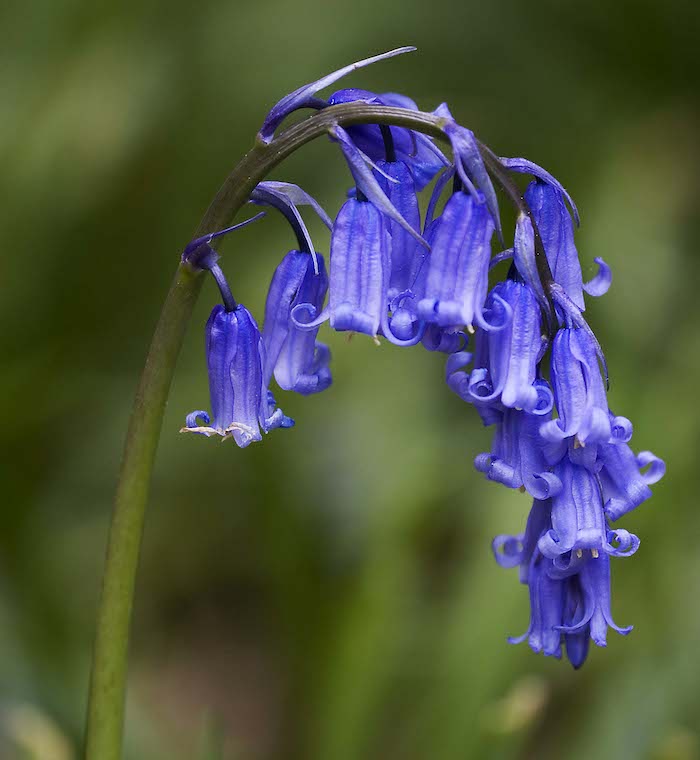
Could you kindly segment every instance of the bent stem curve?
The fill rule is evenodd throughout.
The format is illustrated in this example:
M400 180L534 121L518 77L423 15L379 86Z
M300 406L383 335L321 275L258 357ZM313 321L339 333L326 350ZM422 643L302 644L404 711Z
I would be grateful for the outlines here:
M179 266L158 321L138 388L129 424L109 534L101 597L97 620L88 706L85 760L121 760L129 632L139 554L152 471L166 404L178 356L192 312L202 284L201 273L184 262ZM442 131L444 120L431 114L393 107L357 102L329 107L290 127L268 144L258 141L227 178L204 216L194 238L225 227L246 202L255 186L276 166L299 147L326 133L335 126L371 123L405 127L444 139Z

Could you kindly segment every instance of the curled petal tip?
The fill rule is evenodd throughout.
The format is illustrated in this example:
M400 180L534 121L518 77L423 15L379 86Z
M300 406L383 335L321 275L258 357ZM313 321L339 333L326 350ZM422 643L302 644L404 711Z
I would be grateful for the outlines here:
M656 456L651 451L641 451L637 457L637 464L639 468L648 468L642 473L642 477L646 485L652 485L656 483L664 477L666 470L666 465L665 461Z
M598 264L599 269L598 273L588 282L583 284L583 288L590 296L597 297L604 295L609 289L612 283L612 272L610 268L602 258L597 257L593 260Z

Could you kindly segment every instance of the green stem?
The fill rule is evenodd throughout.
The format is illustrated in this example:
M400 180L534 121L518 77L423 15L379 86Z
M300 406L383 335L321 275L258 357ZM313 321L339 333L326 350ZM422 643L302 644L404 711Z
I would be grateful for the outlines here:
M121 760L129 633L137 568L150 481L166 403L180 349L202 282L201 273L193 271L187 264L181 264L165 301L153 338L137 392L127 434L109 537L98 617L89 695L86 735L86 760ZM429 114L363 103L350 103L328 108L289 128L267 146L259 141L228 177L202 220L195 237L223 228L246 202L252 190L272 169L297 148L326 133L334 124L380 123L407 127L440 137L442 120Z
M187 268L180 267L165 302L153 339L137 393L128 429L109 538L94 654L87 725L86 756L89 760L118 760L121 756L121 746L128 639L134 586L150 479L164 411L178 354L193 307L203 279Z

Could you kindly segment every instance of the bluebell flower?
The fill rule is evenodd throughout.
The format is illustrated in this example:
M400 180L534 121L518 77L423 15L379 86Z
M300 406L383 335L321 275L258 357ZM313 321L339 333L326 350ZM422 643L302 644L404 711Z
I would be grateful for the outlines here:
M500 329L476 330L476 350L473 363L474 367L468 378L460 378L461 394L465 401L476 404L497 404L503 407L524 410L534 415L546 415L553 407L553 396L548 384L539 375L539 365L548 341L541 331L541 311L534 294L528 286L517 280L510 279L496 285L489 296L486 313L490 315L500 314Z
M596 478L589 470L570 461L567 456L553 469L562 487L552 495L551 521L553 526L539 540L538 547L545 557L556 559L573 552L580 558L583 550L590 550L595 558L600 552L613 556L628 556L634 553L639 545L639 538L624 530L610 530L607 525L600 486Z
M575 582L548 571L553 563L543 558L538 548L538 541L551 525L551 501L535 499L528 518L525 533L518 536L497 535L492 544L494 556L501 567L519 567L521 583L528 585L531 609L529 629L522 636L508 638L510 643L516 644L527 640L534 652L542 652L547 656L561 657L561 633L559 628L566 618L566 612L577 592Z
M263 332L265 352L264 382L268 385L273 374L281 389L295 391L304 395L319 392L327 388L332 380L329 367L330 353L328 347L316 340L318 329L298 329L291 317L292 311L302 303L307 311L318 312L322 310L328 287L328 281L323 257L316 253L316 273L314 262L314 257L311 253L292 250L284 258L274 273L267 296Z
M388 278L388 260L387 235L383 216L374 205L367 201L350 198L343 205L334 223L331 242L329 306L319 314L317 306L307 303L301 303L292 309L292 318L296 326L303 330L313 329L329 318L331 327L339 331L354 331L376 337L387 309L386 285Z
M240 304L232 311L227 311L220 305L215 306L206 325L206 351L209 379L211 407L211 416L205 411L198 410L188 415L182 432L193 432L207 436L220 435L224 441L231 436L239 447L245 447L252 442L261 440L261 429L266 433L277 427L290 427L295 423L275 407L274 397L267 389L263 380L264 348L257 324L247 309Z
M650 486L659 481L665 475L665 462L649 451L643 451L636 455L625 441L615 444L609 444L598 447L597 457L600 467L598 476L601 483L606 515L613 521L632 510L652 496Z
M632 627L623 628L616 625L610 612L610 553L591 549L569 552L569 557L552 559L541 552L543 540L551 532L555 500L540 501L534 500L525 534L518 536L498 536L493 543L494 556L502 567L520 567L520 578L529 588L531 610L529 627L523 636L508 639L515 644L527 640L533 651L560 658L562 653L562 642L566 647L566 653L574 668L580 668L586 658L590 638L599 646L605 646L608 626L622 634L628 634ZM632 537L618 536L618 543L633 545Z
M442 214L430 229L429 240L432 251L426 262L427 269L424 296L418 303L418 313L421 319L436 324L441 327L467 327L472 331L475 324L487 329L494 327L484 319L483 309L488 287L488 274L494 223L484 204L477 201L469 194L459 191L452 195L446 204Z
M508 487L526 490L534 498L542 500L555 496L561 489L561 483L557 474L551 472L546 461L539 432L542 417L511 409L504 409L498 416L491 452L479 454L474 461L476 469L483 473L491 480L499 482Z
M545 413L545 407L552 408L551 391L544 385L536 385L537 368L547 346L547 339L542 333L540 307L532 290L525 284L516 280L509 279L493 287L489 302L500 304L509 316L502 330L492 330L481 337L489 343L489 370L492 387L492 395L499 397L503 406L532 412Z
M631 423L625 418L610 418L605 387L598 362L598 347L591 333L583 329L566 327L558 331L552 347L551 373L556 405L560 419L544 423L542 433L547 440L555 442L574 436L581 445L612 443L631 436Z
M450 163L429 137L409 129L381 124L329 125L329 137L341 149L355 183L333 224L317 203L293 184L263 181L252 191L249 202L275 207L290 221L298 245L285 256L273 275L266 303L263 336L248 311L236 303L218 264L213 239L229 230L200 237L186 248L182 262L212 272L225 305L215 308L206 326L211 412L195 411L187 417L186 431L234 439L242 447L272 429L294 424L277 407L268 387L273 377L281 388L311 395L330 385L329 349L317 340L319 326L327 319L335 330L359 332L400 345L422 344L427 350L445 352L447 386L476 409L483 423L494 428L491 450L478 455L473 463L488 479L527 493L534 499L523 534L497 536L492 547L500 565L519 568L520 581L528 586L532 613L526 634L513 642L527 640L532 650L559 658L565 653L576 669L586 660L591 640L604 647L609 627L626 634L612 619L610 604L610 558L633 555L639 545L638 537L611 524L651 496L650 486L664 475L665 463L646 450L637 455L631 448L632 424L608 409L608 370L599 342L584 319L585 295L601 296L611 284L610 268L597 257L598 274L585 284L573 236L579 213L563 185L543 168L523 158L498 158L442 105L433 111L433 125L443 131L453 150ZM354 70L414 48L401 48L345 67L296 90L274 106L260 130L258 141L269 145L286 116L302 108L347 110L340 104L358 102L416 110L416 103L403 95L341 88L324 100L317 94ZM331 229L329 276L296 206L309 203ZM515 205L517 214L512 248L506 249L492 175ZM508 277L488 291L492 267L512 257ZM506 172L527 173L534 178L522 198ZM423 226L417 194L436 178ZM502 246L492 257L494 231ZM453 191L443 207L442 199L451 181Z
M566 294L582 312L585 308L583 290L594 296L601 296L609 289L612 279L611 271L601 257L594 259L600 268L598 273L589 283L583 284L580 262L574 241L573 221L570 214L564 203L563 195L556 187L549 183L541 181L533 181L526 190L525 199L531 210L541 236L543 245L554 279L563 289Z

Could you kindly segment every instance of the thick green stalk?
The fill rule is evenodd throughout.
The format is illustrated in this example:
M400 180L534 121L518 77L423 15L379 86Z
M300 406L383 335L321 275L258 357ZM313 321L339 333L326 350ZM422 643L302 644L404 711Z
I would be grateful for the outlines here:
M201 287L202 276L181 263L165 302L152 341L135 400L127 435L109 535L102 590L97 622L88 707L85 760L121 760L129 632L137 568L150 481L166 403L178 356L192 311ZM199 236L225 227L247 200L252 190L277 164L302 145L326 133L334 124L381 123L407 127L441 137L442 120L432 115L396 108L359 103L351 103L327 108L286 130L268 145L258 142L228 177L205 215L195 235Z
M109 538L93 661L86 740L86 757L90 760L118 760L121 756L121 741L129 630L136 573L150 479L166 403L176 362L188 322L203 279L187 267L180 266L166 300L152 342L135 400L128 431Z

